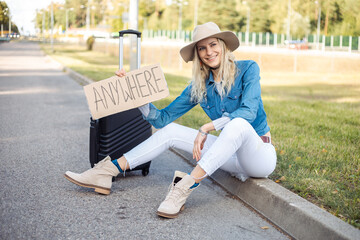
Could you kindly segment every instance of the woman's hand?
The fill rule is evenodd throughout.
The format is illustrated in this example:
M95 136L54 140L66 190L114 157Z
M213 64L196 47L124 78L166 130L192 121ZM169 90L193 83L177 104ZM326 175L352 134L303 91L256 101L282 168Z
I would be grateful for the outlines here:
M201 159L201 151L203 148L205 142L207 138L207 135L201 134L203 133L198 132L197 136L194 142L193 153L193 159L197 159L195 160L198 161Z
M120 70L120 69L116 71L115 74L120 77L124 77L126 75L126 71L123 69Z
M204 144L207 138L207 135L202 133L199 131L196 137L194 142L193 153L193 159L197 159L195 160L198 161L201 159L201 152L204 146ZM212 122L211 122L204 125L200 128L202 132L208 133L209 132L213 130L215 130L214 126Z

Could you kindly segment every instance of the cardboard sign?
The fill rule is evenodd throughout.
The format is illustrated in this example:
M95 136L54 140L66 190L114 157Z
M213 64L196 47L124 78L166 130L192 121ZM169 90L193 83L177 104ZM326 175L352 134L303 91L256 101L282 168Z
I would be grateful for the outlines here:
M156 64L138 69L127 73L125 77L114 76L107 79L84 86L85 93L91 114L93 119L97 119L130 109L138 107L143 105L166 97L170 94L167 85L163 72L159 64Z

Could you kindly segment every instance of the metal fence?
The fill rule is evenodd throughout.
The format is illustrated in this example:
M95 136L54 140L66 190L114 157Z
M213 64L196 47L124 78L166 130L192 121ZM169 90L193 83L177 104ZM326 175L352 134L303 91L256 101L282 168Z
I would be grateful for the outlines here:
M335 50L352 52L353 51L360 51L360 37L348 36L330 36L320 35L319 42L316 34L312 35L309 35L303 39L298 39L296 40L292 39L288 40L286 34L257 33L237 32L236 34L240 41L242 46L250 46L255 47L255 46L280 47L290 47L295 45L303 44L307 46L307 48L321 50L323 51L328 50ZM187 42L192 40L192 31L162 30L143 30L143 38L163 38L181 40Z

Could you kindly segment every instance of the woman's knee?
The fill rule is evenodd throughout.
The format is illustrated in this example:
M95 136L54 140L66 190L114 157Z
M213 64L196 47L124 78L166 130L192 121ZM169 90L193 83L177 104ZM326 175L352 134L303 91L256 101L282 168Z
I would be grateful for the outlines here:
M238 118L233 118L228 124L229 126L241 128L245 126L247 126L245 127L251 126L249 122L243 118L237 117Z
M271 145L268 145L261 155L260 154L252 159L251 158L247 159L246 160L241 162L241 165L244 170L249 176L254 177L266 177L272 173L275 169L277 160L275 148Z
M222 132L222 133L228 135L226 136L233 137L242 136L249 132L253 132L255 131L248 121L242 118L234 118L225 126Z

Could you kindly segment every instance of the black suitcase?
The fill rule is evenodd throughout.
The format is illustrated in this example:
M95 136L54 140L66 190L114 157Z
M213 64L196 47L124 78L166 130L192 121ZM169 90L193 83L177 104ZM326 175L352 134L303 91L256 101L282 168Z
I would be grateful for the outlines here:
M91 168L98 162L107 156L110 156L112 160L119 158L125 153L133 148L145 140L152 135L151 125L143 119L140 111L137 109L132 109L95 120L90 117L90 140L89 153ZM137 68L140 68L140 56L141 32L130 30L124 30L119 32L120 37L119 42L119 69L122 69L123 65L123 34L137 34ZM146 176L149 172L151 162L148 162L137 167L131 170L142 170L143 176Z

